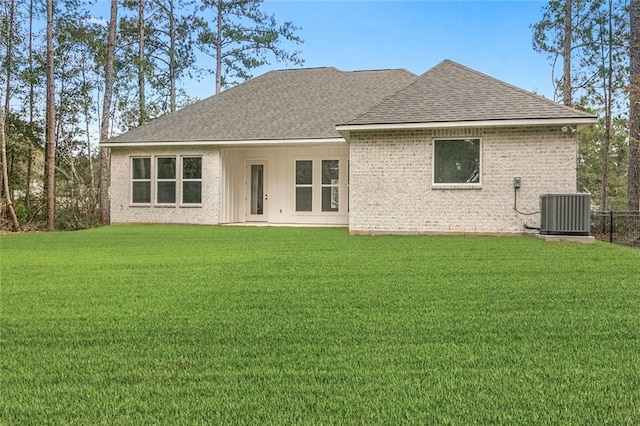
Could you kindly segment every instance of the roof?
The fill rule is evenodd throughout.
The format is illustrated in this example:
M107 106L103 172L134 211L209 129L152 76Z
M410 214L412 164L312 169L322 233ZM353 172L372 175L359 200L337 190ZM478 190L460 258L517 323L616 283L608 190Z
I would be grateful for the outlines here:
M445 60L421 76L411 84L363 114L344 124L351 125L391 124L410 123L431 123L508 120L572 120L592 122L596 117L588 113L564 106L451 61Z
M347 122L359 116L414 81L418 76L401 69L344 72L332 67L272 71L227 90L152 121L109 140L108 144L127 143L272 140L342 138L335 128L335 124Z
M598 120L595 116L554 102L448 60L445 60L419 77L403 69L397 69L345 72L332 67L272 71L227 90L152 121L109 140L102 146L173 144L197 144L294 143L302 141L314 141L340 142L352 130L432 127L444 127L539 124L589 124Z

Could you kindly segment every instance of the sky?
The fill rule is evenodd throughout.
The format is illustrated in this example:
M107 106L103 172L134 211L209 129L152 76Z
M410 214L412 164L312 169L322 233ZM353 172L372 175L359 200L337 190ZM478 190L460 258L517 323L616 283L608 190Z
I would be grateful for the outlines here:
M546 1L523 0L464 0L460 1L410 0L383 1L371 0L265 0L262 10L275 16L277 22L290 21L301 28L297 33L305 42L300 45L282 45L300 51L306 67L319 67L332 66L344 71L371 69L403 68L420 75L446 58L519 87L553 99L553 88L551 74L551 62L546 55L533 51L531 25L540 20ZM190 95L202 98L214 92L214 77L198 82L190 82L184 86ZM252 72L256 76L273 69L293 68L286 63L273 63Z

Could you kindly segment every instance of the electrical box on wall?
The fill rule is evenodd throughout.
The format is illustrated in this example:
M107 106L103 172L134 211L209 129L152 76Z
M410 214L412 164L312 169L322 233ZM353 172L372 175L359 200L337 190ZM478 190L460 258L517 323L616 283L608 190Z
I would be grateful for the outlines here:
M521 186L521 177L514 177L513 182L514 188L520 188Z

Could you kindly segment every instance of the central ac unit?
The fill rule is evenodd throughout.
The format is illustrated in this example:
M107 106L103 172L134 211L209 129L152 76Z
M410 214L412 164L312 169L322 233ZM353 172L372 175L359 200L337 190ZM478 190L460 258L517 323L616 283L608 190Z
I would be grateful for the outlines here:
M586 236L590 235L590 194L546 194L541 196L540 201L541 222L540 229L540 234L555 235L575 235Z

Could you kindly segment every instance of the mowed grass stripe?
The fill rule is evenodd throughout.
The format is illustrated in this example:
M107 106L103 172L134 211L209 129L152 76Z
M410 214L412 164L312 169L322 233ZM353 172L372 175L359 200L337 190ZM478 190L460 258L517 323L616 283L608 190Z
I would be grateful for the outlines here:
M591 245L546 243L533 238L507 237L349 237L345 229L169 226L114 226L80 232L2 236L0 285L2 357L0 423L5 424L283 424L426 424L640 424L640 251L599 243Z

